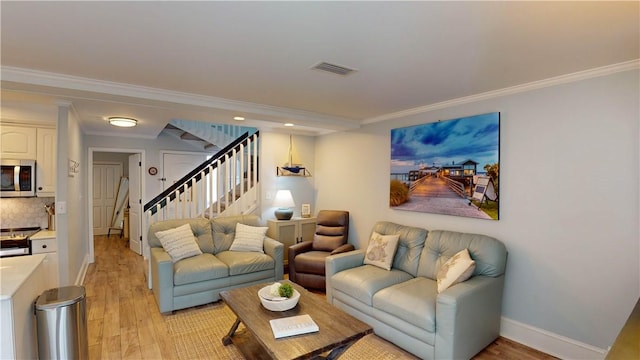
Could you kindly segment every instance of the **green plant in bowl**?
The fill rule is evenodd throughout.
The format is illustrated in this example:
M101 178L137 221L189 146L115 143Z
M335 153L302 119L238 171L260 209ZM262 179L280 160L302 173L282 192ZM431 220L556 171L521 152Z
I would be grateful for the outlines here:
M281 285L280 286L278 290L279 291L279 295L283 297L290 298L293 294L293 288L291 284L286 283Z

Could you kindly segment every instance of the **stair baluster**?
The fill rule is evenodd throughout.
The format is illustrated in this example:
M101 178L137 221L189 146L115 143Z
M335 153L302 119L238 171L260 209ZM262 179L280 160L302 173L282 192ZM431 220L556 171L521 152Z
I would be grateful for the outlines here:
M243 214L250 213L259 207L257 203L259 199L257 195L258 177L258 149L259 131L250 136L246 133L190 172L144 206L144 210L147 215L148 223L174 218L201 217L214 217L225 212L232 214Z

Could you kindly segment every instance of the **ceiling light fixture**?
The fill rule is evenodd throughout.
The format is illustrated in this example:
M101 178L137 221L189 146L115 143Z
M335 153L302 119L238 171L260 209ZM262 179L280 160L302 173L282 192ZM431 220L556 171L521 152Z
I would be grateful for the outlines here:
M292 127L295 125L292 123L284 123L284 126L288 127Z
M133 127L137 125L137 120L131 118L119 117L110 117L108 120L111 125L119 127Z
M240 116L237 116L233 117L234 120L239 121L244 121L245 119L244 117Z

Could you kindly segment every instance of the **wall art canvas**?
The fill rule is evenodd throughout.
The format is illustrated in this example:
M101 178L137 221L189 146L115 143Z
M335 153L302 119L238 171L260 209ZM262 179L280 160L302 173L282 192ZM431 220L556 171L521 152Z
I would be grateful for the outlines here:
M490 113L395 129L391 129L390 196L390 205L393 209L441 214L495 220L499 220L499 168L500 112Z

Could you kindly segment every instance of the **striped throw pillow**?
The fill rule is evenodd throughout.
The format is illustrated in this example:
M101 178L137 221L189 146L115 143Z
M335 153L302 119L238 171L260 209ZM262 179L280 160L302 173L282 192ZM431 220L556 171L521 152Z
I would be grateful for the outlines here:
M163 231L156 232L155 234L161 243L164 249L170 256L173 263L174 263L182 259L202 254L202 252L197 243L191 228L189 224L185 224L179 227Z
M258 252L264 253L263 248L263 241L268 227L255 227L238 223L236 225L235 236L234 240L229 250L231 251Z

